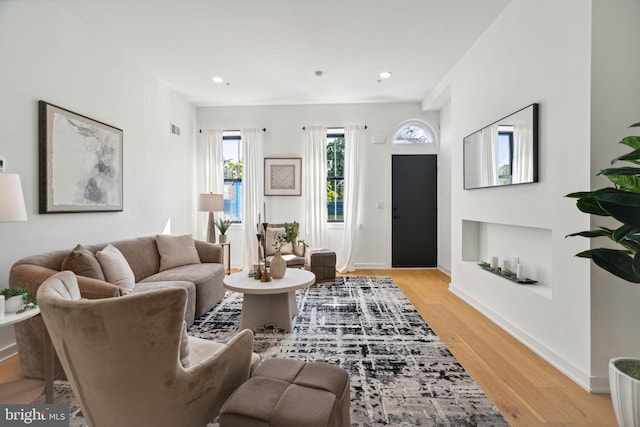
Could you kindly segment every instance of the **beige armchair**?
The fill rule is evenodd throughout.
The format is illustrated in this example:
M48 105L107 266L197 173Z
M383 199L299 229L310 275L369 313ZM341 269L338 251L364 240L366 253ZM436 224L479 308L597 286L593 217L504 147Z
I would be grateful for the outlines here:
M275 253L275 249L274 245L275 241L275 234L284 232L285 223L275 223L273 224L268 224L266 234L262 224L257 225L258 230L262 235L262 244L260 250L261 259L265 259L267 267L268 266ZM300 268L304 267L305 261L305 246L296 243L292 244L287 244L281 248L281 255L285 260L288 268ZM299 223L293 222L296 233L299 231Z
M48 278L38 290L37 298L46 327L88 424L94 427L159 426L204 426L217 416L222 405L237 387L249 378L252 361L253 334L248 330L244 330L231 339L226 345L192 337L187 338L184 320L187 293L185 289L171 288L113 298L94 300L81 300L75 275L67 270Z

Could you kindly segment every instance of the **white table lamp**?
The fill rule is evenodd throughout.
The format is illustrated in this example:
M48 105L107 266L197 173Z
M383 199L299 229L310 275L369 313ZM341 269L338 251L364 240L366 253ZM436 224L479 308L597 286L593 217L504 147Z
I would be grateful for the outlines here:
M215 234L214 212L224 211L224 199L222 194L205 193L199 195L198 206L198 211L204 211L209 213L208 218L207 241L215 244L216 240Z
M0 222L27 221L27 215L21 184L20 176L16 174L4 173L0 173Z

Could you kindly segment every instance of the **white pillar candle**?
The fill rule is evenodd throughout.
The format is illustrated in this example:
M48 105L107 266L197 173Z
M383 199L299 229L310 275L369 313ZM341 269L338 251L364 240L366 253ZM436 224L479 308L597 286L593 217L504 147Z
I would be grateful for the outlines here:
M500 257L500 269L503 271L507 269L508 269L508 262L506 257L502 257L501 259Z
M524 266L521 264L517 264L517 272L516 272L518 281L519 280L524 280L525 278Z
M494 270L497 270L498 268L498 258L497 256L493 256L491 259L490 268Z
M4 295L0 295L0 319L3 319L5 314L5 297Z

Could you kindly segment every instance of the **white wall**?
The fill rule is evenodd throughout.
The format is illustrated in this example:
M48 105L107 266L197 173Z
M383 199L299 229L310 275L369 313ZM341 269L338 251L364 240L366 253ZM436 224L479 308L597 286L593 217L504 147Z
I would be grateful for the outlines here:
M368 126L363 153L363 207L361 211L362 218L355 247L356 255L355 263L357 268L385 268L390 266L391 249L390 244L391 154L408 154L437 153L437 147L391 146L391 140L396 126L405 119L424 118L438 126L438 113L422 113L420 103L415 103L382 104L313 105L241 107L202 107L197 109L197 123L199 129L216 128L226 130L236 130L245 127L267 128L264 138L264 157L303 157L304 132L301 127L309 125L324 125L330 127L340 127L350 124L360 123ZM265 197L268 222L281 222L297 220L304 229L304 197ZM234 225L228 233L233 246L232 265L237 266L242 264L243 244L239 225ZM338 253L341 247L342 225L330 224L329 237L329 247ZM372 144L373 136L386 136L386 144ZM448 228L441 234L443 239L448 239ZM385 204L381 210L377 208L379 201ZM304 230L300 235L304 238Z
M606 178L594 176L597 171L610 166L610 160L618 155L629 152L630 148L618 143L625 136L640 135L640 128L628 129L629 125L640 122L640 104L637 99L640 92L640 79L637 74L640 67L640 50L637 45L640 38L640 3L636 0L593 1L593 18L591 130L591 187L596 189L612 185ZM592 340L592 374L594 378L594 388L606 389L607 363L610 358L617 356L638 356L640 352L640 334L637 329L640 324L640 285L623 281L597 267L592 265L592 310L591 319L593 327ZM601 225L612 227L620 226L617 222L604 223L602 219L594 216L592 220L592 226ZM592 242L593 247L600 247L605 243L599 239ZM615 165L623 166L630 165L624 161Z
M589 388L591 335L590 326L590 273L588 261L575 258L574 254L588 247L584 239L565 239L564 235L589 228L589 218L575 208L574 201L563 197L568 193L589 188L590 71L591 3L580 0L553 1L514 0L467 53L451 73L451 121L452 147L452 282L449 289L466 300L583 386ZM462 175L462 137L534 102L540 103L540 120L539 183L514 186L463 191ZM463 242L481 249L480 256L519 256L533 279L542 279L538 287L521 286L481 270L475 262L488 259L463 260Z
M170 219L173 234L192 233L195 214L195 109L125 55L95 37L88 28L51 2L28 2L17 0L3 0L0 4L0 51L3 57L0 72L0 127L3 131L0 140L0 155L6 158L8 171L21 175L29 222L0 224L0 287L7 287L10 265L19 258L51 250L73 247L76 243L91 243L161 233ZM38 100L43 100L122 129L124 133L124 212L38 215ZM181 137L169 135L170 121L181 127ZM12 335L0 335L0 350L12 341Z

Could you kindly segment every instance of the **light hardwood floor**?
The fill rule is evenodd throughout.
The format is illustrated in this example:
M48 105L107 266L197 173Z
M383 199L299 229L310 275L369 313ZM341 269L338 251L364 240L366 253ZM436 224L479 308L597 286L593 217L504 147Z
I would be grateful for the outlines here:
M448 291L449 277L438 270L402 269L387 270L365 270L353 272L349 275L375 275L390 276L437 334L448 346L467 371L483 389L513 426L581 426L614 427L616 423L609 395L588 393L463 301ZM0 363L0 383L21 377L16 358Z

